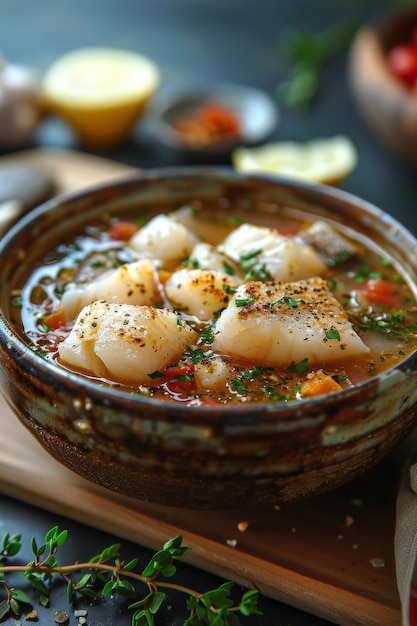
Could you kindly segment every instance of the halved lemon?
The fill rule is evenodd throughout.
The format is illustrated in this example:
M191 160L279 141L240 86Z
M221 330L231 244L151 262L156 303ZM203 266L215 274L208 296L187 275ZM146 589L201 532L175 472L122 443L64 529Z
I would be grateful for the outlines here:
M125 140L142 114L147 103L160 84L160 72L155 63L148 58L135 52L120 49L106 48L85 48L70 52L56 60L45 73L42 80L42 85L46 106L50 111L60 116L76 130L83 145L95 148L109 148Z
M343 134L328 138L322 138L303 143L291 142L293 141L271 143L258 147L252 148L238 147L232 154L232 162L235 168L239 171L275 174L296 178L308 181L335 185L344 180L356 167L358 160L358 153L352 141Z

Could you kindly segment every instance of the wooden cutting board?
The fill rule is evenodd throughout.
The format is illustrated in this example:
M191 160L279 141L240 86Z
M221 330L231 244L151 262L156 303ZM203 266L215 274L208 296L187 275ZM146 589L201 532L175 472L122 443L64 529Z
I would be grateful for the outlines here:
M401 626L400 603L396 585L394 554L395 501L403 454L401 450L363 477L332 493L295 504L250 511L212 512L189 511L145 503L120 496L80 478L56 462L22 426L4 400L0 398L0 490L4 493L95 527L156 550L166 539L182 533L186 545L193 546L187 562L244 586L257 588L263 594L343 626ZM58 192L80 188L129 173L133 168L82 153L53 150L33 150L17 153L11 158L40 166L53 173ZM249 523L245 532L239 530L240 521Z

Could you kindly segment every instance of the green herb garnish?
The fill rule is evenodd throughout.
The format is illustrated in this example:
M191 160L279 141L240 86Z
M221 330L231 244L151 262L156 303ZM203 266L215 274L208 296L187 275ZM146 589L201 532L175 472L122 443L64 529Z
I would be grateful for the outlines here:
M293 373L304 373L309 370L308 363L308 359L307 357L300 361L300 362L296 363L292 360L290 364L286 369L286 371Z
M236 307L243 307L249 304L255 300L255 298L251 297L247 297L249 298L239 299L239 298L235 300L235 303Z
M380 313L374 312L356 313L348 310L348 315L356 330L363 331L378 331L383 333L389 338L399 339L403 340L415 335L417 330L415 325L407 325L408 313L402 309L392 313Z
M54 582L59 580L66 584L68 603L73 604L81 597L86 598L89 603L99 602L102 598L118 595L129 600L128 610L132 611L132 626L151 626L155 624L155 615L168 598L165 589L183 593L187 598L187 608L190 613L183 625L199 624L240 625L237 613L244 616L261 615L258 606L259 593L256 589L244 592L239 602L235 603L231 598L232 582L225 582L216 589L203 593L193 590L188 587L164 580L174 576L177 571L176 561L183 558L191 551L190 547L182 545L182 535L177 536L169 540L155 553L142 571L137 569L139 559L122 560L120 556L121 545L117 543L108 546L98 554L79 562L61 565L56 555L68 539L68 531L54 526L46 532L43 542L39 545L34 536L31 541L33 557L27 564L14 562L22 547L21 535L4 532L0 546L0 588L4 594L4 599L0 599L0 620L10 617L16 617L26 612L31 600L25 590L15 587L15 578L18 573L24 574L25 588L28 583L39 593L39 602L43 607L48 605L50 595L55 587ZM146 592L142 595L137 589L141 583ZM13 586L6 581L10 575L13 580ZM217 621L220 613L223 620Z
M224 292L230 295L234 295L236 292L236 288L233 287L227 284L223 284L222 288Z
M155 380L159 378L164 377L164 373L158 370L156 370L153 372L148 374L149 378L150 378L153 380Z
M299 305L299 299L293 297L287 296L283 296L271 303L271 307L276 305L281 302L285 302L292 308L297 308Z
M336 339L334 340L340 341L340 336L339 332L336 328L332 327L331 328L329 331L325 331L325 335L327 339L331 340Z
M230 388L234 391L241 395L245 395L251 392L247 389L244 383L241 379L237 378L229 380L229 384Z
M278 95L285 106L304 111L312 104L320 89L325 67L329 60L344 49L350 42L358 26L356 20L346 19L335 24L318 34L312 34L298 30L288 30L283 32L280 39L280 51L290 64L290 77L278 86Z

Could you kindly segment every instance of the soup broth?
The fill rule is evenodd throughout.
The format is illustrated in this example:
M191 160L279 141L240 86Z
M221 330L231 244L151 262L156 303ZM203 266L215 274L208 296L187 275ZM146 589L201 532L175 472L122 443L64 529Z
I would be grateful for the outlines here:
M411 285L394 260L365 236L331 220L271 205L260 206L223 198L215 202L199 201L165 212L119 218L104 216L71 240L50 251L28 277L22 289L13 294L11 306L14 319L33 350L47 360L98 382L135 394L194 405L301 401L359 384L396 365L417 349L417 317L415 296Z

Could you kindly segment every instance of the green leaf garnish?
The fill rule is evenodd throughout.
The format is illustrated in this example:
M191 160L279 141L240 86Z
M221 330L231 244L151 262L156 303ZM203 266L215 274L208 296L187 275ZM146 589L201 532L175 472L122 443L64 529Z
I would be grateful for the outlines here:
M26 605L31 605L31 599L25 591L10 585L7 578L12 577L14 583L18 573L22 573L26 583L39 593L39 602L43 607L48 605L50 595L56 588L55 579L66 585L67 599L70 604L83 597L91 604L111 595L118 595L131 601L127 607L132 613L132 624L136 626L154 626L154 617L167 599L164 588L183 593L187 599L186 604L189 615L184 624L197 624L193 616L198 615L199 624L219 624L217 617L222 616L221 625L241 625L236 613L246 616L261 614L258 608L258 590L245 591L237 603L231 597L233 582L226 581L217 588L202 593L173 582L167 583L164 579L172 577L177 573L176 561L183 558L191 551L190 547L182 545L182 539L180 535L169 540L155 553L142 571L136 569L140 560L136 557L124 562L120 557L120 544L112 544L96 555L70 564L61 565L56 556L67 539L67 530L60 531L57 525L46 531L44 541L39 544L34 537L31 543L33 558L27 563L14 563L11 559L21 550L20 536L4 533L0 549L0 590L6 597L0 600L0 621L10 616L29 615ZM145 590L144 595L136 588L141 584Z
M235 300L235 305L238 307L243 307L249 304L255 300L255 298L251 297L247 297L249 298L239 299L239 298Z
M336 328L332 327L331 328L329 331L325 331L325 335L327 339L331 340L335 339L334 340L340 341L340 336L339 332Z
M149 378L150 378L153 380L160 378L164 376L164 373L158 370L156 370L153 372L148 374Z
M309 370L308 363L308 359L307 357L300 361L300 362L296 363L292 360L290 364L286 369L286 371L293 373L304 373Z
M281 302L285 302L292 308L297 308L299 305L300 300L296 298L288 296L283 296L271 303L271 307L276 305L280 303Z

